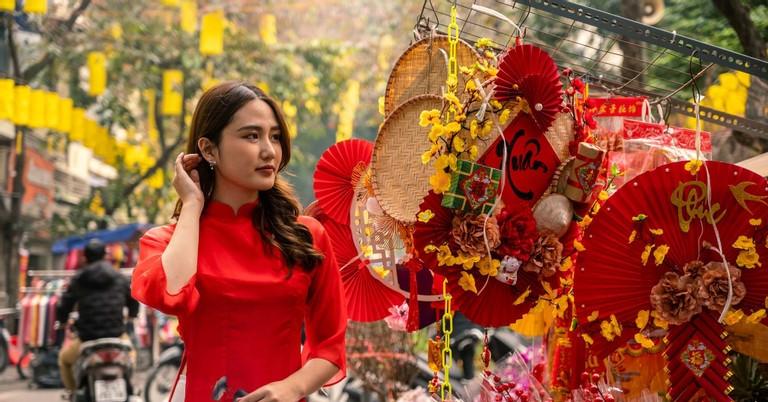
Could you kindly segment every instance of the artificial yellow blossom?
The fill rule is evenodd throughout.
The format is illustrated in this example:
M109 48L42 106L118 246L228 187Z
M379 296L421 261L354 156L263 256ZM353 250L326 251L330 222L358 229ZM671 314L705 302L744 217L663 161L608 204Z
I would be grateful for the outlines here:
M743 250L755 249L755 243L753 239L743 235L740 235L734 243L733 243L732 247L735 248Z
M445 171L440 169L435 172L435 174L429 178L430 184L433 188L433 189L436 194L442 194L450 188L450 184L451 174L444 172Z
M659 228L657 229L650 229L651 234L658 236L663 234L663 229Z
M554 299L557 295L556 291L552 289L551 285L546 281L541 281L540 283L543 289L547 295L550 299Z
M490 107L491 105L494 110L498 110L502 108L502 104L499 101L495 99L492 99L489 101Z
M482 48L487 47L491 47L494 45L493 44L489 38L479 38L475 44L475 47Z
M498 269L500 265L500 261L496 259L490 259L486 256L479 260L477 265L479 272L483 275L494 276L498 275Z
M473 139L477 138L478 134L478 124L477 120L472 120L470 123L470 129L469 127L470 137Z
M477 91L477 87L475 81L473 80L468 80L465 86L465 90L469 92Z
M646 245L642 254L641 255L641 260L644 267L646 265L648 260L651 253L652 248L656 245L652 244L650 245Z
M478 151L479 151L477 146L476 145L472 145L469 149L469 156L470 160L475 160L477 159Z
M503 110L499 117L499 120L500 124L505 124L508 120L511 115L511 111L510 109L507 109Z
M742 310L738 309L739 310L729 310L726 314L726 316L724 320L725 324L729 325L733 325L739 322L744 316L744 314Z
M421 156L421 160L423 164L427 164L435 154L436 154L440 147L439 144L433 143L430 148L431 149L427 151Z
M601 335L609 341L613 341L616 336L620 336L623 328L621 326L617 321L615 315L612 314L610 317L610 321L605 320L600 323L601 331Z
M485 50L484 52L484 56L489 59L496 59L496 56L489 50Z
M598 317L599 315L599 311L598 310L594 310L587 318L588 322L590 322L595 321Z
M482 258L479 256L474 256L468 253L464 253L463 251L459 251L458 255L455 260L456 264L461 264L464 270L468 270L472 269L475 265Z
M466 149L466 144L460 135L455 135L453 138L453 150L460 153L460 152L464 152Z
M438 249L435 245L431 244L424 246L424 251L428 253L438 251Z
M493 122L491 120L487 120L489 121L486 121L480 133L480 136L484 138L489 134L493 126Z
M753 324L755 323L759 323L762 319L766 317L766 309L761 309L747 317L747 323Z
M455 94L451 93L446 93L442 95L445 99L452 103L455 107L459 108L461 107L461 103L457 96Z
M419 122L420 126L425 127L429 124L441 124L440 117L440 111L436 109L425 111L420 112L420 120Z
M463 114L456 114L454 117L454 122L461 123L465 121L466 119L466 114L462 113Z
M460 66L459 69L460 72L465 75L472 76L474 75L476 71L475 68L472 68L464 66Z
M569 256L562 261L559 269L560 271L565 272L569 270L573 267L573 264L570 256Z
M443 170L448 167L451 171L455 171L457 168L457 159L456 155L452 154L443 154L438 157L435 162L435 166L436 170Z
M454 121L445 125L444 129L446 133L450 133L451 134L459 132L461 130L461 126L458 122Z
M451 253L450 249L447 245L443 245L438 248L438 252L437 257L439 267L440 266L446 265L450 266L455 264L455 257Z
M703 161L693 158L688 162L684 165L685 170L691 172L691 175L696 175L701 167L703 163Z
M419 212L417 215L418 220L423 223L427 223L430 220L435 216L434 212L429 209L427 209L427 210Z
M592 221L592 217L590 215L586 215L579 224L580 227L582 231L586 230L586 228L590 225Z
M634 340L645 348L651 348L654 346L654 342L651 340L646 336L640 333L638 333L634 335Z
M746 250L742 250L737 257L736 263L740 267L752 268L763 266L759 260L759 254L757 254L756 249L753 247Z
M573 242L574 247L578 252L582 252L585 251L585 248L582 243L575 239Z
M658 265L657 266L662 264L666 255L669 250L669 246L665 244L664 244L657 247L653 254L655 261L655 265Z
M755 218L757 219L749 219L749 224L752 226L759 226L762 224L762 220L759 218Z
M495 77L498 73L498 68L494 67L496 66L489 65L486 70L486 72L487 76L491 77Z
M458 82L457 77L453 76L449 76L447 80L446 81L446 86L449 88L454 88L457 86ZM451 95L453 95L452 92Z
M372 255L373 251L373 250L372 246L368 245L361 245L360 247L362 252L365 257L368 257Z
M636 230L633 230L630 234L628 243L632 244L631 243L636 239L637 234L638 234Z
M607 191L603 190L601 190L598 195L598 199L601 201L604 201L608 199L609 197L609 195Z
M668 322L662 318L660 313L658 311L654 310L652 312L651 310L651 315L654 319L654 325L662 329L667 330L669 326Z
M381 115L385 115L385 98L384 96L380 96L378 100L378 110ZM424 126L426 125L421 125Z
M529 286L513 303L513 305L518 305L524 302L525 300L531 292L531 290Z
M428 135L430 142L434 143L444 134L445 130L443 125L441 124L436 124L432 126Z
M650 314L651 313L647 310L642 310L638 312L638 314L635 323L638 329L641 330L645 328L649 320Z
M585 343L590 345L594 343L593 339L588 334L584 333L581 335L585 342Z
M373 266L372 268L376 274L378 274L382 279L387 277L386 276L390 273L390 270L384 269L383 266Z
M554 309L552 313L554 317L563 318L564 314L567 310L569 304L568 303L569 298L568 295L564 295L554 300Z
M475 281L474 277L470 274L464 271L461 272L462 277L458 281L459 286L461 286L463 290L467 291L471 291L477 294L477 290L475 285Z

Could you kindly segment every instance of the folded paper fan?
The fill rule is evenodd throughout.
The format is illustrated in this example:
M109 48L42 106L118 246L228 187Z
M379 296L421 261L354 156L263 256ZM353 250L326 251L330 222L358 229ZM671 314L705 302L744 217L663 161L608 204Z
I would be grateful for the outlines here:
M505 84L513 84L518 83L524 77L530 75L540 75L553 79L559 80L559 76L557 72L557 68L552 58L547 52L540 48L529 44L521 44L508 49L501 57L498 68L497 80Z
M664 274L672 272L681 277L687 274L684 266L698 260L703 264L722 262L722 257L715 250L720 248L725 259L739 274L747 295L731 306L732 310L739 309L747 316L764 309L768 288L768 245L765 240L768 226L768 182L757 174L734 165L720 162L705 162L702 167L694 162L677 162L662 166L639 176L624 186L605 202L584 234L583 244L586 249L579 254L574 279L574 296L578 322L587 332L592 331L592 352L600 359L637 334L636 320L640 311L655 311L649 296ZM622 328L611 343L601 334L601 323L611 321L611 315ZM703 296L700 291L691 290L696 304L713 303L716 298ZM697 315L692 318L678 315L679 326L691 325ZM721 311L703 306L702 312L719 318ZM697 311L692 308L679 311Z
M405 299L404 295L381 282L370 269L360 250L355 245L350 227L329 218L316 203L312 203L305 209L305 214L312 216L322 223L328 234L340 272L341 279L343 284L347 308L348 317L354 321L368 322L380 320L389 314L388 310L391 306L401 304Z
M373 147L373 143L359 139L349 139L337 143L328 148L321 156L316 167L313 186L319 205L326 214L331 218L342 224L349 224L349 213L350 207L355 197L355 187L363 177L371 158Z

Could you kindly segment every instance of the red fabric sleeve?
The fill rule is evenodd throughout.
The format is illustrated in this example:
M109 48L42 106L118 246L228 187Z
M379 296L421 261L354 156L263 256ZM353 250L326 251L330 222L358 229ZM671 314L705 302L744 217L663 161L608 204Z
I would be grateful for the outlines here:
M302 354L303 362L315 358L319 358L330 361L340 369L324 386L330 386L344 379L346 375L346 362L345 339L347 320L346 310L339 270L335 259L329 237L320 223L313 219L301 216L299 221L311 229L315 246L325 257L322 264L314 268L311 272L312 281L309 290L305 320L305 328L306 338Z
M167 246L175 229L175 224L150 229L140 240L140 248L138 261L132 275L131 294L138 301L148 306L170 315L179 316L187 315L196 308L199 298L199 293L195 286L196 282L196 275L192 276L188 283L176 294L170 294L167 290L167 280L162 263L161 257Z

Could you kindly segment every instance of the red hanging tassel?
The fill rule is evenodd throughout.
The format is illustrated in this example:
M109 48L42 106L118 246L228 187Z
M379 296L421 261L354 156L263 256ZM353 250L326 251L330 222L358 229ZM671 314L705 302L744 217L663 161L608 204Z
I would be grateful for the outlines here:
M416 273L423 268L423 263L419 260L415 258L411 258L405 261L405 267L410 271L410 281L408 307L409 306L407 323L406 324L406 330L409 332L413 332L418 331L419 327L418 285L417 280Z

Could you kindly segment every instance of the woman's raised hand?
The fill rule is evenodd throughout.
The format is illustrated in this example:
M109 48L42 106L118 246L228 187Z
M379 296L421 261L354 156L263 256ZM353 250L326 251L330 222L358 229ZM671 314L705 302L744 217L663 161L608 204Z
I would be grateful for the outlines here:
M188 205L196 203L202 209L204 202L204 196L201 189L199 173L196 169L197 165L202 161L202 156L195 154L185 154L181 152L175 161L174 168L175 173L172 184L183 204Z

